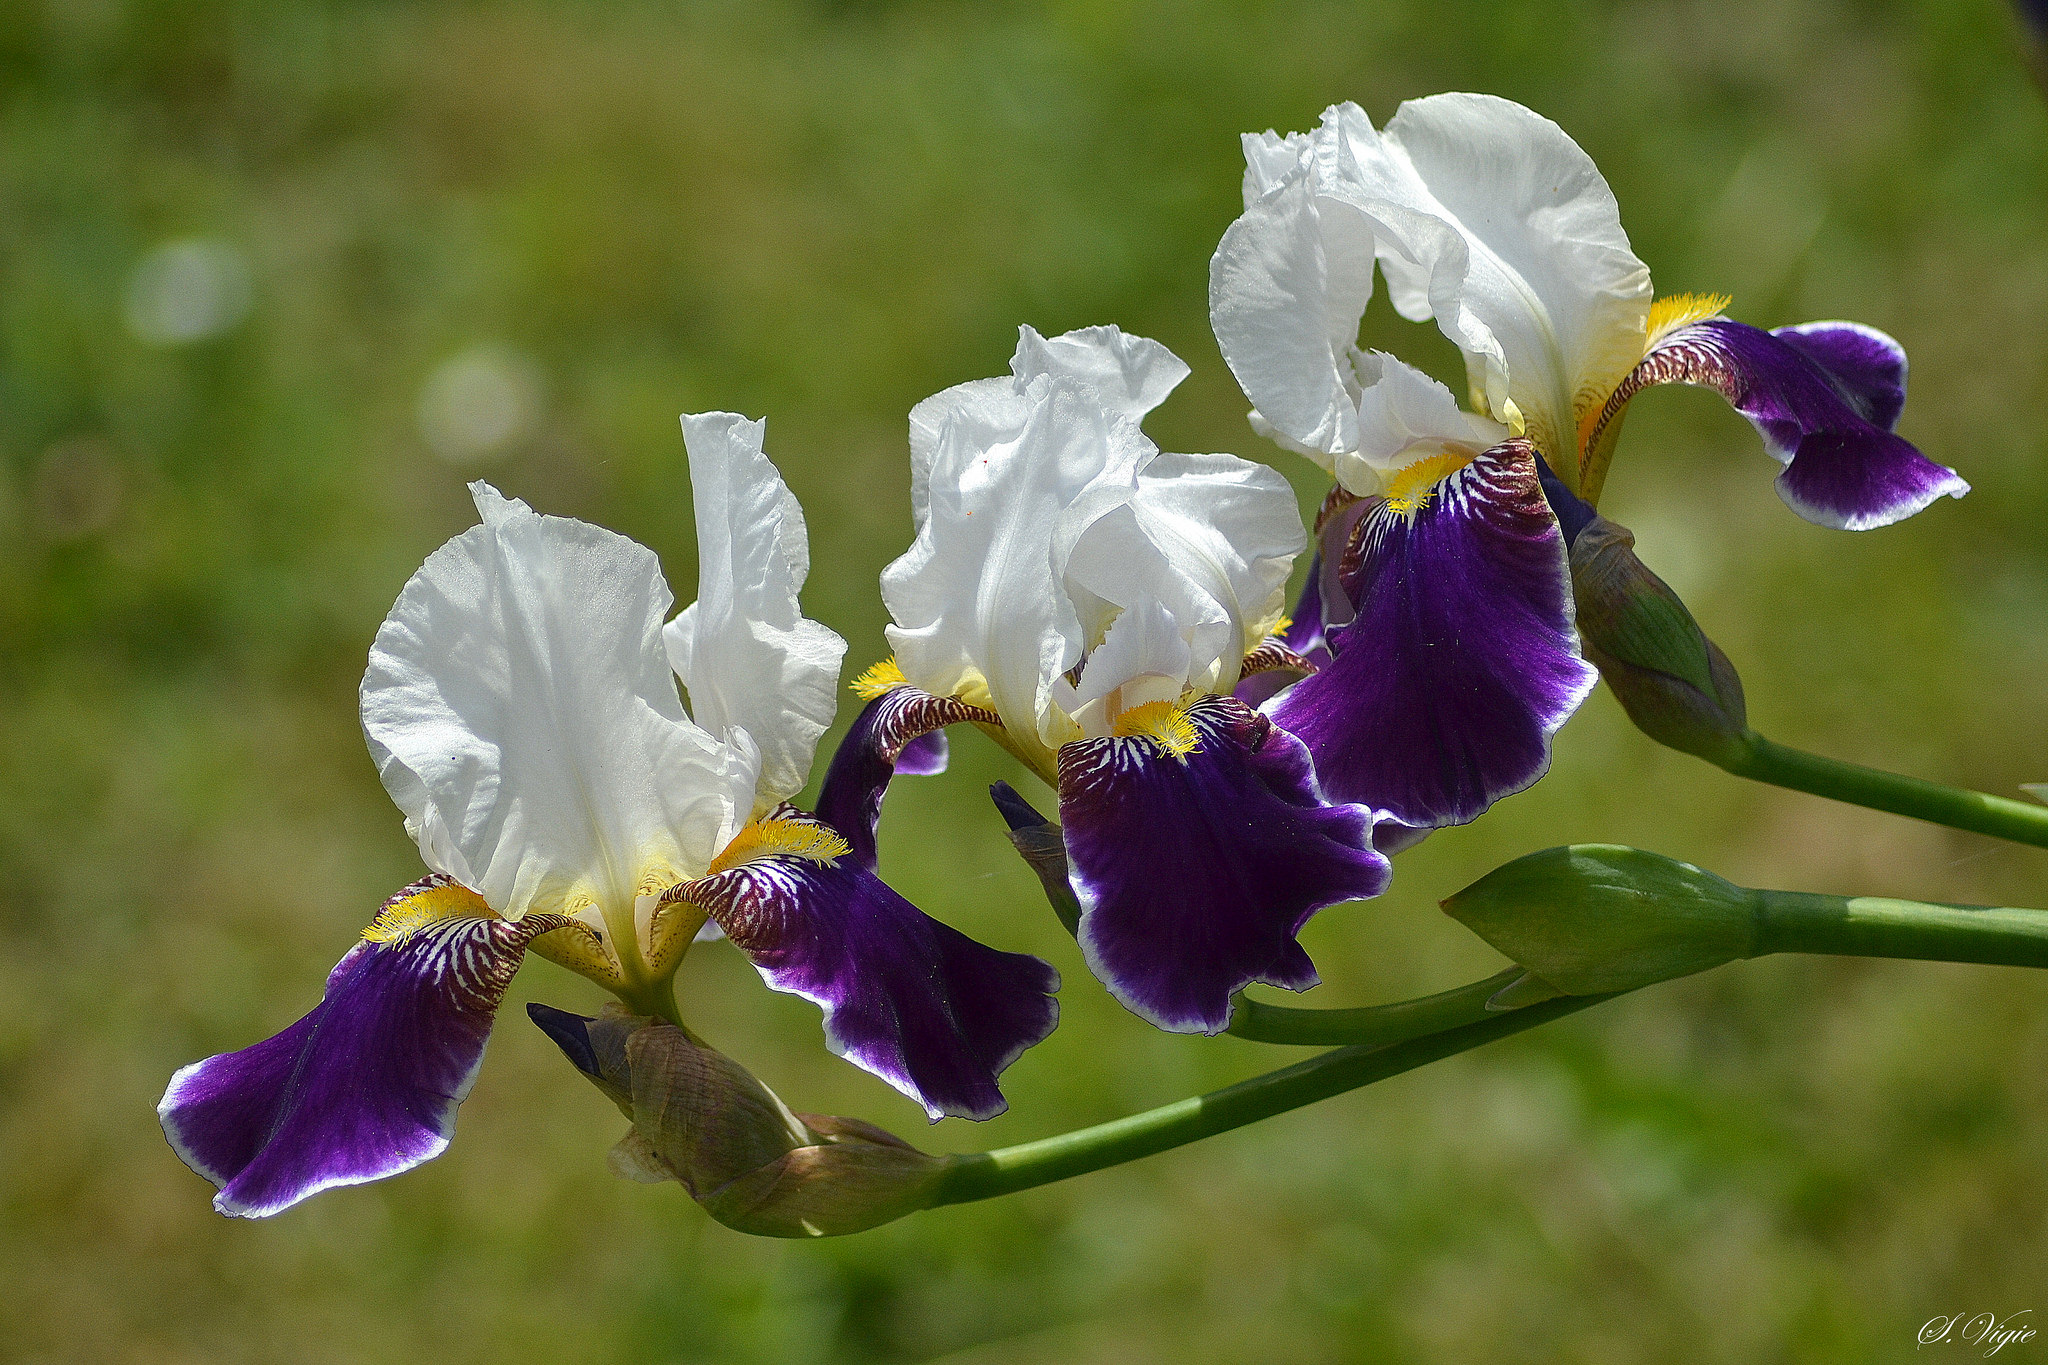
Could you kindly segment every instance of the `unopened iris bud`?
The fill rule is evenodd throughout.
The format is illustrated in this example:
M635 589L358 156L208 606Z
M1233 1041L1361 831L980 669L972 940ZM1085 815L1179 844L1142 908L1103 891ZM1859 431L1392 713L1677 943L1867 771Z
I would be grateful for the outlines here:
M1541 851L1506 864L1442 903L1445 911L1540 980L1567 994L1584 995L1626 990L1696 973L1757 953L1758 895L1692 865L1631 848L1612 845L1578 845Z
M610 1007L596 1020L532 1004L528 1012L579 1069L626 1113L634 1127L612 1152L611 1165L620 1176L650 1183L676 1179L709 1214L735 1230L766 1236L815 1237L863 1231L928 1206L950 1159L927 1154L878 1127L856 1119L795 1113L745 1068L673 1025Z
M1706 637L1679 596L1636 557L1632 532L1596 514L1572 537L1570 561L1579 630L1586 657L1596 665L1634 723L1650 737L1672 748L1716 760L1740 751L1748 732L1742 682L1724 653Z

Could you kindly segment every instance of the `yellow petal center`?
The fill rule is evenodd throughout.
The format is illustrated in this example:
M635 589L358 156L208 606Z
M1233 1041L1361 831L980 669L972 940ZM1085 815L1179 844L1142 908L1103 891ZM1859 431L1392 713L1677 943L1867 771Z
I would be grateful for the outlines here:
M896 688L907 686L907 680L896 658L892 657L871 666L851 682L852 690L864 700L873 700Z
M1120 712L1112 723L1112 735L1118 737L1135 737L1149 739L1169 756L1183 760L1200 749L1199 735L1182 705L1167 701L1153 701Z
M771 857L792 857L820 863L829 863L851 852L848 843L828 827L815 821L784 818L770 818L751 823L741 830L711 864L706 875L715 875L758 860Z
M1471 453L1447 450L1441 453L1421 459L1395 472L1386 479L1385 496L1389 509L1409 514L1426 506L1443 480L1469 464L1476 457Z
M399 944L414 933L436 924L465 919L496 919L496 913L474 892L452 880L441 880L408 888L386 901L371 924L363 933L364 940L382 944Z

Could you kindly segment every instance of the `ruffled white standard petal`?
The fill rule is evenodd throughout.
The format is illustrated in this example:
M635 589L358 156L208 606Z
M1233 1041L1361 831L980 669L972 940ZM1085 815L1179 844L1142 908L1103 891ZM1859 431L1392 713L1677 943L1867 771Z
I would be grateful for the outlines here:
M1248 207L1226 232L1210 264L1210 318L1223 355L1254 407L1254 427L1331 468L1331 457L1357 448L1357 422L1349 359L1372 288L1374 242L1368 221L1350 206L1318 199L1313 161L1305 139L1276 146L1262 139L1246 138ZM1299 152L1298 164L1255 199L1248 196L1252 185L1265 182L1284 150Z
M927 516L911 549L882 573L882 592L895 623L886 633L909 683L941 697L962 694L982 705L974 684L986 686L986 704L1000 715L1014 742L1049 765L1056 746L1070 737L1071 725L1052 703L1053 683L1079 660L1084 644L1080 622L1054 567L1090 521L1135 496L1138 467L1154 450L1132 424L1105 410L1095 391L1067 378L1040 376L1019 392L1009 383L964 385L939 396L949 407L930 456Z
M1137 494L1126 505L1096 519L1076 541L1063 569L1071 594L1082 604L1093 598L1126 610L1149 598L1162 603L1188 637L1193 654L1186 680L1201 690L1226 691L1235 684L1243 656L1263 638L1283 612L1288 573L1306 538L1294 492L1278 471L1226 454L1158 454L1140 471ZM1100 625L1083 618L1090 639L1100 638Z
M810 568L805 521L796 499L762 449L765 424L725 412L683 416L682 423L692 477L700 563L697 601L668 624L663 636L671 663L687 689L692 716L702 730L721 738L732 726L744 730L761 752L757 808L769 807L800 792L808 777L817 743L834 718L845 641L827 627L803 617L797 597Z
M1405 103L1381 134L1354 104L1328 110L1318 140L1319 196L1350 202L1371 221L1392 302L1410 320L1433 317L1473 364L1491 415L1511 424L1519 413L1539 447L1555 461L1575 457L1578 412L1603 398L1642 355L1651 293L1648 270L1631 251L1613 194L1590 159L1556 124L1510 101L1475 94L1446 94Z
M957 413L970 416L1011 410L1018 395L1013 378L989 378L954 386L916 404L909 415L909 434L911 458L911 492L914 528L921 534L928 520L931 471L947 421Z
M1283 136L1270 129L1263 133L1241 135L1241 143L1246 162L1242 197L1247 208L1292 176L1306 163L1312 152L1309 134L1293 133Z
M1110 733L1109 724L1120 711L1153 701L1178 702L1189 680L1191 653L1188 642L1172 612L1154 597L1145 594L1115 619L1101 644L1088 654L1077 688L1067 689L1062 679L1061 691L1072 693L1064 703L1076 714L1085 734L1094 739Z
M1358 356L1360 442L1357 461L1339 459L1338 479L1349 491L1365 497L1380 491L1378 476L1450 448L1473 454L1491 448L1509 437L1508 429L1491 419L1462 411L1450 389L1425 373L1384 352L1368 352Z
M371 753L430 865L464 881L502 915L631 905L636 893L696 876L743 822L752 806L758 760L750 743L721 744L690 721L682 706L660 635L672 598L653 553L625 538L579 521L544 516L480 483L471 486L484 523L446 543L409 581L376 638L362 688L363 722Z
M943 427L951 414L984 412L1023 392L1040 375L1070 379L1098 393L1104 407L1140 422L1190 373L1188 367L1163 344L1107 325L1078 329L1047 340L1029 325L1020 327L1020 340L1011 360L1012 377L980 380L950 388L917 404L909 414L914 526L922 530L927 516L930 473Z
M1163 344L1149 338L1125 333L1113 325L1079 329L1048 340L1027 325L1020 327L1020 339L1010 366L1020 389L1040 375L1070 378L1094 390L1105 408L1139 422L1162 403L1190 372L1189 367Z

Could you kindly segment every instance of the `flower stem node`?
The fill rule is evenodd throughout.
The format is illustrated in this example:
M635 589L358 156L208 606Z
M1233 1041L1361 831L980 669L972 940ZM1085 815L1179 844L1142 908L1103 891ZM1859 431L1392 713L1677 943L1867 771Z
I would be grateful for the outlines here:
M614 1147L610 1161L616 1174L650 1184L675 1179L713 1218L738 1231L764 1236L819 1237L863 1231L928 1206L951 1159L923 1152L878 1127L856 1119L793 1113L771 1090L739 1064L676 1026L610 1006L595 1020L536 1004L528 1012L584 1074L631 1119L634 1128Z
M1758 953L1759 895L1689 864L1619 845L1576 845L1540 851L1508 863L1442 903L1444 911L1529 971L1516 990L1527 994L1544 982L1567 994L1585 995L1627 990L1699 972Z
M1579 630L1585 651L1639 729L1661 744L1716 761L1738 753L1747 741L1746 705L1740 679L1727 657L1702 631L1680 597L1635 555L1633 533L1604 517L1594 516L1571 542L1570 564Z

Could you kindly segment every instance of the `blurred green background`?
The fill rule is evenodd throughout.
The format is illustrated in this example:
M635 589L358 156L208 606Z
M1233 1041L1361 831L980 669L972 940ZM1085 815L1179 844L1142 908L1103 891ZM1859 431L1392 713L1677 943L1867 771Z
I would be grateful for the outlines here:
M1976 485L1904 526L1854 537L1810 528L1780 507L1755 435L1712 394L1665 389L1636 403L1606 502L1743 669L1758 726L1786 742L2002 793L2048 771L2048 108L2027 81L2012 16L1990 0L1579 3L523 4L28 0L0 7L0 1274L0 1358L100 1362L938 1362L1911 1360L1916 1328L1938 1313L2048 1309L2048 978L2014 970L1795 958L1732 966L1201 1146L992 1204L944 1210L831 1244L754 1241L710 1223L680 1191L617 1182L603 1160L623 1123L522 1017L526 998L595 1012L597 989L537 959L521 975L450 1154L391 1183L327 1194L266 1224L224 1221L161 1140L152 1107L175 1066L256 1040L298 1016L381 899L420 869L360 742L354 695L370 636L411 569L471 519L469 477L655 546L687 601L695 555L677 413L717 407L770 416L769 447L811 515L810 611L849 637L852 670L884 654L875 574L908 542L905 411L941 386L1002 371L1020 321L1049 333L1108 320L1171 344L1195 373L1149 426L1164 446L1271 458L1314 500L1314 470L1253 438L1205 323L1206 258L1237 210L1240 131L1303 128L1343 97L1383 120L1403 97L1466 87L1515 97L1560 121L1602 165L1661 291L1727 290L1750 323L1851 316L1894 332L1914 357L1905 433ZM1328 980L1316 1003L1368 1003L1460 983L1498 965L1434 904L1506 857L1563 841L1617 840L1684 857L1751 885L2042 905L2048 855L1743 784L1637 737L1603 692L1561 734L1554 773L1532 791L1402 857L1388 897L1323 913L1304 938ZM1285 1050L1154 1033L1091 981L981 795L1012 764L969 733L950 776L901 785L884 824L884 871L920 904L990 942L1046 955L1065 972L1064 1027L1008 1073L1009 1116L927 1132L911 1104L823 1051L812 1007L768 992L727 947L701 948L683 968L687 1014L802 1109L863 1115L940 1149L999 1145L1118 1115L1280 1064ZM1379 303L1366 337L1455 378L1449 346Z

